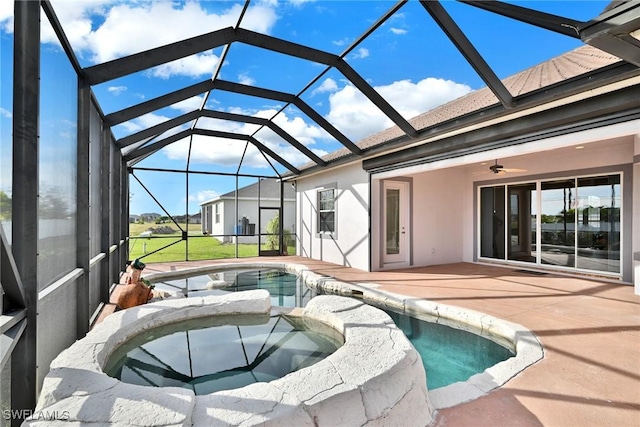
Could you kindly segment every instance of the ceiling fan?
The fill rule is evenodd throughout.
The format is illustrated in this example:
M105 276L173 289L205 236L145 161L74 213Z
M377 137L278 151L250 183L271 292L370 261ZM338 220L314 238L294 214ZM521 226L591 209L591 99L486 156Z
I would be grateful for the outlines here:
M504 174L510 172L510 173L517 172L526 172L526 169L506 168L502 165L498 164L497 158L494 165L489 166L489 171L487 172L477 172L474 174L485 174L491 172L495 174Z

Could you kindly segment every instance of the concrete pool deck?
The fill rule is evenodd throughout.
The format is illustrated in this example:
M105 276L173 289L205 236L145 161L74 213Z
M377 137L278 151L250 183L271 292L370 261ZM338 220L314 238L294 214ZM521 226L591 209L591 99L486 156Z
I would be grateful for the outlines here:
M515 269L466 263L371 273L301 257L258 258L261 261L283 262L304 264L316 272L345 281L363 285L374 283L382 290L483 312L521 325L533 331L544 346L545 358L509 381L506 385L474 401L438 411L432 426L605 426L627 427L640 426L640 296L634 295L632 286L553 274L533 274ZM217 261L148 264L144 274L213 264ZM255 258L235 261L256 262Z

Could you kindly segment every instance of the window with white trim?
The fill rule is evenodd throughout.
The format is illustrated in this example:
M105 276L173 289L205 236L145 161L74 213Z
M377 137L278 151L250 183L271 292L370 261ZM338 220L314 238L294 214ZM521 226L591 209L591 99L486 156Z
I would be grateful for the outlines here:
M220 223L220 204L218 203L216 204L215 205L215 223L218 224Z
M317 234L334 234L336 230L335 223L335 210L336 188L324 188L317 191L317 214L318 212L317 221Z

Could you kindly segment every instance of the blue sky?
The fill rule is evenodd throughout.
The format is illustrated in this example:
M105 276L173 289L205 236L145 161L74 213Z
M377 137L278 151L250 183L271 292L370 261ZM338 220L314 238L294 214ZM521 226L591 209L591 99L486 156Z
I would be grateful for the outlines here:
M409 1L344 59L407 119L482 87L483 83L417 1ZM177 1L51 0L82 67L86 67L237 24L243 1ZM280 1L253 1L242 21L241 27L335 54L341 53L395 3L388 1ZM579 46L581 42L504 18L452 1L443 1L444 6L501 79ZM223 51L219 48L93 87L103 111L107 114L212 77ZM73 92L73 76L49 26L43 23L43 80L43 116L54 119L50 130L41 122L41 137L45 154L41 180L56 183L55 176L70 157L56 147L74 145L69 127L76 120L73 102L62 102L58 90L68 86L66 93ZM327 67L242 44L234 43L220 68L220 79L296 94ZM303 93L300 97L355 143L393 124L339 73L332 69ZM241 141L196 137L180 141L144 160L136 166L185 170L191 152L190 171L237 172L240 158L244 158L239 171L249 174L276 175L257 150ZM234 189L235 179L192 174L187 185L184 175L141 171L136 174L171 214L196 213L200 202ZM2 69L0 116L2 127L2 171L0 185L7 192L10 145L11 93L12 13L10 1L0 2L0 34ZM283 129L321 156L342 146L296 108L287 107L274 119ZM205 108L271 118L285 105L276 101L259 99L214 90L207 98ZM601 13L608 1L572 1L514 2L520 5L574 19L587 20ZM114 127L116 139L201 107L204 99L196 97ZM302 165L309 160L270 131L261 130L255 137L294 165ZM162 212L155 202L132 179L131 213ZM198 127L250 134L258 127L242 123L200 119ZM241 178L240 187L255 181Z

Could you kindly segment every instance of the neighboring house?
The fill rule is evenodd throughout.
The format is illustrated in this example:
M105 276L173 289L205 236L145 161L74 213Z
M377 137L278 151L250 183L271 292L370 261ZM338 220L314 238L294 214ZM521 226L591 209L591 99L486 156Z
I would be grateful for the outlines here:
M140 220L144 222L144 223L155 222L157 218L158 220L162 215L158 213L144 213L139 215L140 219Z
M610 278L633 283L634 255L640 252L640 78L636 72L613 79L589 76L590 88L577 90L566 81L578 81L583 73L598 69L611 70L620 59L590 46L583 46L502 81L515 98L514 109L492 114L491 106L497 103L495 96L485 87L410 120L421 136L403 139L397 126L359 142L359 147L373 153L358 159L344 149L324 157L335 162L324 168L307 165L308 172L294 178L297 192L298 255L371 271L463 262L481 262ZM547 103L534 102L537 89L561 82L565 82L567 91Z
M201 212L192 215L189 215L188 218L189 224L200 224L201 222ZM173 219L176 222L181 224L186 222L187 216L185 215L181 215L177 216L174 216Z
M129 217L129 223L136 223L140 221L140 215L132 214L130 214Z
M202 232L215 237L223 242L235 242L236 236L244 236L237 239L239 243L257 243L255 236L259 233L264 234L268 223L279 213L280 205L280 195L281 181L274 179L260 179L259 182L238 189L236 197L236 191L232 191L210 200L201 203L201 224ZM285 183L283 187L284 191L283 202L283 228L293 233L295 226L295 191L289 183Z

